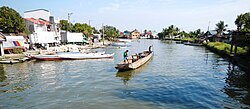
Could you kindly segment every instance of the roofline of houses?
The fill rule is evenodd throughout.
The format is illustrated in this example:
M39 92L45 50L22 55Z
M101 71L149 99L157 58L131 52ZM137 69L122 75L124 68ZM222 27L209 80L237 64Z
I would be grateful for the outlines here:
M49 12L49 10L43 9L34 9L36 10L25 11L24 13L37 11L41 10Z

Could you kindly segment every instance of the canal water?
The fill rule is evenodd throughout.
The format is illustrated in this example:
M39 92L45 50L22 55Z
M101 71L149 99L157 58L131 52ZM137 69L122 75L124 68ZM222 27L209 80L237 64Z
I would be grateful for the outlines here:
M92 60L42 61L33 61L11 65L4 65L0 64L0 109L7 109L66 109L127 109L131 108L140 109L192 109L197 108L202 109L211 108L209 109L222 108L250 108L249 83L249 76L243 71L235 65L217 55L202 47L188 46L171 41L149 40L134 40L131 47L125 48L116 48L110 47L98 50L106 51L108 53L115 53L114 59ZM123 51L128 49L130 54L136 53L148 49L148 45L153 45L154 56L149 62L142 67L136 70L124 72L119 72L114 68L116 64L123 60Z

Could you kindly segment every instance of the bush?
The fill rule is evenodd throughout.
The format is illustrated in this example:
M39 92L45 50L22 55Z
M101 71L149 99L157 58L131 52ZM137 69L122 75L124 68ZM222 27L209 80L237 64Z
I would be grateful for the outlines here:
M206 45L213 48L219 51L220 52L224 52L229 55L230 53L230 51L231 45L226 43L220 42L210 42ZM237 47L237 54L243 54L247 52L248 48L246 47ZM233 52L235 48L236 47L233 47Z
M22 54L23 53L23 49L14 48L13 51L14 54Z

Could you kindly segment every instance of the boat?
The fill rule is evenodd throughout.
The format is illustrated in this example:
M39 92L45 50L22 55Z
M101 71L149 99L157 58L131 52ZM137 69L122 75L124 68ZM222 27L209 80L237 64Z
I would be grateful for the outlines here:
M130 39L116 39L119 41L128 42L132 42L132 40Z
M12 64L19 63L21 61L13 60L1 60L0 63L3 64Z
M131 42L125 41L118 41L114 42L110 45L113 46L126 47L131 46Z
M31 58L42 61L49 61L64 60L75 60L90 59L96 59L109 58L113 58L114 54L115 53L109 54L105 54L105 52L95 52L93 53L63 53L51 55L39 55L31 56Z
M201 43L197 43L188 42L184 43L184 45L197 46L203 46L203 44Z
M44 54L46 55L38 55L30 56L31 59L35 59L41 61L50 61L63 60L67 60L61 57L58 56L60 55L48 55Z
M90 59L96 59L109 58L113 58L114 54L115 53L110 54L100 53L81 53L77 54L66 54L58 55L60 58L70 60L75 60Z
M152 50L151 52L149 51L144 51L141 53L136 54L138 55L133 55L129 56L128 61L129 62L125 62L123 61L118 64L117 64L115 68L119 70L117 71L123 71L132 70L136 69L140 67L150 60L152 58L153 54Z

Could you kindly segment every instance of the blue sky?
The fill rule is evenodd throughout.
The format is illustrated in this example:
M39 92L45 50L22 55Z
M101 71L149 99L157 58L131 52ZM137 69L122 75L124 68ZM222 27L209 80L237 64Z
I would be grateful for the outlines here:
M146 29L149 30L155 30L159 32L163 29L171 25L174 25L178 27L182 30L189 31L193 31L200 28L203 32L207 30L208 26L212 29L214 29L216 24L221 20L229 25L228 29L236 29L234 22L237 16L243 13L250 12L250 0L41 0L0 0L0 6L8 6L14 9L19 12L22 17L24 13L22 12L37 9L48 9L55 18L59 17L61 19L67 19L67 13L73 13L71 16L71 21L74 23L89 23L93 26L99 29L102 24L117 27L121 31L138 29L136 30L142 31Z

